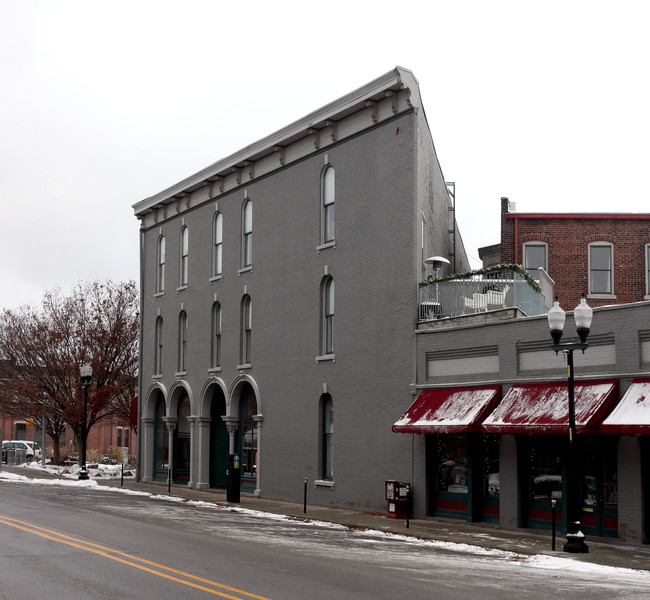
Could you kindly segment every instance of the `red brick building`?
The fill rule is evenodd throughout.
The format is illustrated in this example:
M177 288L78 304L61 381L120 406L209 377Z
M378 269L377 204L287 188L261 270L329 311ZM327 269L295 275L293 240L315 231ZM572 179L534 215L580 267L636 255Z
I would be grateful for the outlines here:
M90 431L87 442L87 450L97 450L101 454L109 454L109 447L120 447L131 456L136 455L137 441L136 434L130 425L129 420L112 416L95 425ZM3 440L15 439L20 440L33 440L41 444L42 436L41 429L30 420L13 418L5 414L0 414L0 432ZM79 450L72 430L67 426L65 434L65 440L61 439L61 445L66 447L69 452L76 454ZM52 441L49 434L46 438L46 450L48 457L52 447Z
M512 206L507 198L501 198L501 227L500 262L523 265L535 278L539 266L544 268L555 284L555 294L564 308L569 309L578 304L583 292L591 306L629 303L650 299L650 214L612 213L526 213L509 212ZM482 258L494 253L496 247L481 248Z

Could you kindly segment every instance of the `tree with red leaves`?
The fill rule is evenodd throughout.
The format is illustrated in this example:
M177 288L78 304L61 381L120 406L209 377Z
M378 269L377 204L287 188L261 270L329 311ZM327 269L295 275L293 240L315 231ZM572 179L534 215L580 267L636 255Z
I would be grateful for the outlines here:
M138 334L138 294L135 282L106 282L78 283L67 296L59 288L46 293L39 307L24 306L16 310L4 310L0 316L0 355L3 367L0 377L0 410L11 415L45 422L46 431L53 441L55 463L59 461L59 440L67 424L80 440L95 424L112 415L124 416L129 414L131 400L137 392ZM87 419L83 424L83 391L80 380L80 366L85 363L92 365L92 380L88 390Z

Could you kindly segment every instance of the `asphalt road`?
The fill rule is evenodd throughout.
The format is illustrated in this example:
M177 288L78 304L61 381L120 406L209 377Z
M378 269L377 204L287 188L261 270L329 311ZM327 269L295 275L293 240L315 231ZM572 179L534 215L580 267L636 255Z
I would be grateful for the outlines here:
M2 482L0 486L0 599L25 600L33 598L76 599L191 599L214 597L281 600L454 599L554 598L625 599L650 598L650 580L647 575L624 570L573 572L563 568L542 568L509 554L465 550L460 552L423 541L295 520L289 520L201 504L126 494L104 486L90 489L65 486Z

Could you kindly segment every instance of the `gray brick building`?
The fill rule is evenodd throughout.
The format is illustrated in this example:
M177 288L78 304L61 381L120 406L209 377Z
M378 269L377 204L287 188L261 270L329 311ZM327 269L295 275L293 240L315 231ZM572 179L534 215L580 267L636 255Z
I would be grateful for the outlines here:
M390 432L396 416L412 401L416 376L417 283L428 275L426 257L443 255L458 272L469 267L456 227L453 205L436 155L414 75L398 68L169 188L133 206L141 225L141 381L139 415L139 475L143 480L166 479L169 468L174 480L199 489L224 486L228 454L240 456L242 492L289 500L301 500L306 477L311 502L385 511L384 479L414 479L411 438Z

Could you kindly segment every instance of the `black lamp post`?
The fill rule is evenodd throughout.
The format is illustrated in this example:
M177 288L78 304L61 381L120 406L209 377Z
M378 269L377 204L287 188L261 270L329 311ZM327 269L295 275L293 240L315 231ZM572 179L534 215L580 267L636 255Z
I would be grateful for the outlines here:
M85 480L89 479L86 467L86 453L87 431L86 427L87 419L87 410L88 388L89 388L92 375L92 368L90 364L86 363L80 366L80 376L84 393L83 413L82 436L81 470L78 479L81 480Z
M554 344L552 348L557 353L562 352L566 355L568 371L569 434L569 449L567 475L567 496L566 500L567 522L567 540L563 551L575 553L588 553L588 547L585 543L580 521L581 509L581 502L576 448L577 438L576 433L573 357L574 350L580 350L584 353L588 346L586 341L589 334L593 312L583 296L578 306L574 310L574 317L580 343L560 343L565 321L565 312L560 307L557 298L548 313L548 321Z

